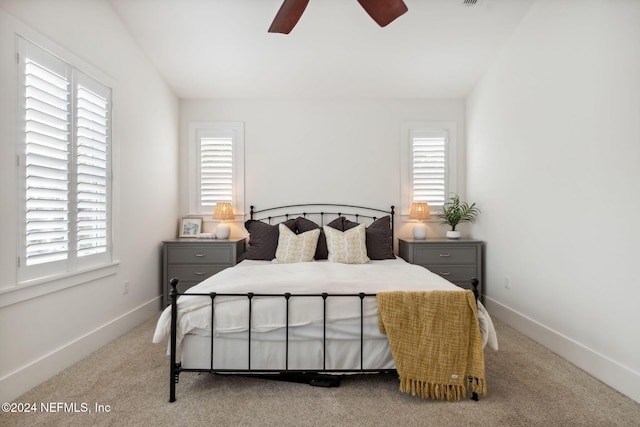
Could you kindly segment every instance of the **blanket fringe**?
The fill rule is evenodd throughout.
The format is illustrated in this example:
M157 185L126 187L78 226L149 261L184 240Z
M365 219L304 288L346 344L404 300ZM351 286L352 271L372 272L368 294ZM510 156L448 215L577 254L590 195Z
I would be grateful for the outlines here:
M484 379L480 378L469 377L469 390L476 393L481 396L486 396L487 392L487 387L486 382Z
M483 379L473 378L469 378L469 389L463 384L459 385L441 384L437 384L413 379L403 378L400 381L400 391L414 396L418 396L424 399L429 398L436 400L458 401L467 396L467 392L473 392L483 396L487 394L486 384Z

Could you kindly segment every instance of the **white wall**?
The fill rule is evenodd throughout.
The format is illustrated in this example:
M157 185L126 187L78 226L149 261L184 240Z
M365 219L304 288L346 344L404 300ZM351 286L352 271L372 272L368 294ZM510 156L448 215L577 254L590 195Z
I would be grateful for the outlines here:
M86 1L58 0L54 2L26 0L0 0L0 162L1 186L0 238L0 289L16 285L17 236L16 231L17 212L16 127L19 122L17 115L17 66L15 60L15 33L34 34L47 40L101 71L113 81L114 129L115 211L116 241L119 264L114 275L80 284L68 289L2 307L0 313L0 401L9 401L108 342L159 310L160 278L160 247L162 239L175 237L178 214L178 101L138 48L107 1ZM129 281L129 293L123 294L123 281ZM5 301L9 294L0 294Z
M188 214L186 158L188 139L188 126L190 122L224 121L241 121L245 123L245 204L247 211L252 203L258 209L298 203L339 203L384 208L395 205L398 213L400 206L400 139L402 123L411 122L446 121L457 122L460 143L464 134L464 100L333 99L325 100L284 99L278 100L250 99L246 100L181 100L181 213ZM408 237L411 233L411 223L402 223L397 215L398 235ZM459 150L458 183L464 183L464 150ZM430 235L445 234L437 220L428 223ZM232 233L240 234L243 228L237 224ZM205 231L214 224L205 224Z
M640 165L640 2L623 0L537 0L502 53L468 98L467 115L468 194L482 206L483 214L473 229L475 237L486 240L487 303L491 311L570 361L640 402L640 279L636 269L640 255ZM510 278L510 290L504 287L506 275Z

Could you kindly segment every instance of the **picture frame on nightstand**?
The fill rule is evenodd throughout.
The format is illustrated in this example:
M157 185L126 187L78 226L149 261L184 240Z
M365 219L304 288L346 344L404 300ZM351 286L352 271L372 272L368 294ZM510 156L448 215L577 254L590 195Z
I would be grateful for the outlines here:
M201 233L203 220L202 217L184 217L181 221L179 237L184 238L195 238Z

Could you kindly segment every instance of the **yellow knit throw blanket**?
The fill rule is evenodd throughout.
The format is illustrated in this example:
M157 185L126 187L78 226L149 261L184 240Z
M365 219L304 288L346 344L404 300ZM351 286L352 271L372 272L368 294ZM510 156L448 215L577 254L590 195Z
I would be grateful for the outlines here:
M380 331L387 334L392 353L400 379L400 391L425 398L456 401L467 395L467 390L486 396L485 371L483 349L479 329L475 299L472 291L438 290L426 292L382 292L377 294Z

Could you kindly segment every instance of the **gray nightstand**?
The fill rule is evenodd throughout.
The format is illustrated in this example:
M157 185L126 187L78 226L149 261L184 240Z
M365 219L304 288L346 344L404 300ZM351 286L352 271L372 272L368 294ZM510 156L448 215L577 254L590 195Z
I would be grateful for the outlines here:
M218 240L214 239L191 239L181 239L165 241L163 249L163 273L162 278L163 284L164 302L165 306L169 304L169 280L174 277L179 279L178 290L181 293L205 279L223 270L236 264L238 257L245 251L245 239Z
M429 239L423 240L399 239L399 255L408 262L422 266L455 284L466 289L471 289L470 279L476 277L479 281L478 291L482 296L483 276L482 268L483 262L483 242L478 240L460 239L456 240L448 239Z

